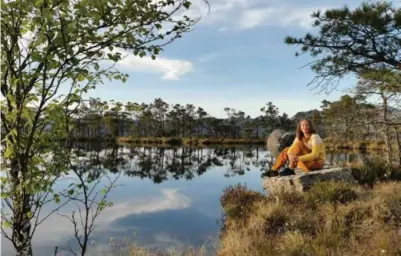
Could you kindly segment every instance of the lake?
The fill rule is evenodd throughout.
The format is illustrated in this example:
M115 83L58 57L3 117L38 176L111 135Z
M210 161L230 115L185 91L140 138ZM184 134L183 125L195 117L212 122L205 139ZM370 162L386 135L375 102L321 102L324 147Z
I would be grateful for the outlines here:
M75 167L83 175L88 175L93 181L89 187L96 185L96 190L100 190L107 185L110 179L116 180L116 187L111 190L108 200L113 202L113 206L104 210L95 222L96 226L90 238L88 255L96 255L111 249L110 242L127 244L134 242L139 245L169 251L181 251L193 247L197 248L203 245L210 250L211 256L218 237L223 212L219 201L224 189L229 185L244 184L251 189L263 192L261 176L263 170L268 169L272 161L270 153L262 146L217 147L201 148L179 147L155 147L103 146L83 143L77 145L76 151L80 158ZM33 241L34 255L54 255L55 246L59 247L57 255L73 255L61 248L77 249L77 244L73 237L73 224L64 216L71 216L72 211L77 212L76 204L70 203L40 225L35 234ZM359 161L365 155L353 152L328 154L327 164L337 164ZM65 188L77 177L72 173L57 183L56 188L60 190ZM13 250L9 243L2 238L2 255L13 255ZM55 205L48 205L45 210L49 211Z

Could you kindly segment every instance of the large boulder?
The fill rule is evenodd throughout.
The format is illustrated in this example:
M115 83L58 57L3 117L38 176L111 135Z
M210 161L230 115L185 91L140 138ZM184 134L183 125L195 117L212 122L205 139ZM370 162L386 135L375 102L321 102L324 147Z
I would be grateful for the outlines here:
M352 173L351 168L331 168L317 171L308 172L304 172L301 170L296 170L296 175L285 176L267 177L263 179L263 188L269 192L274 194L282 191L286 191L290 192L293 191L304 192L312 186L317 182L324 181L343 181L351 183L357 183Z
M267 148L272 155L276 158L279 154L285 147L289 147L293 142L296 136L294 132L287 132L283 130L277 129L275 129L270 135L267 140Z

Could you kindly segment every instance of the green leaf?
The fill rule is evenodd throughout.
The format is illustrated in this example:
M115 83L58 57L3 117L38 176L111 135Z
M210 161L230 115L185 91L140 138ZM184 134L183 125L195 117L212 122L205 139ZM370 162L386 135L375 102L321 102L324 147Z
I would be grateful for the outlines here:
M85 80L85 76L83 74L79 74L77 77L77 79L80 83L81 82Z
M10 222L8 221L3 221L3 226L6 228L11 228L12 226Z
M107 188L106 188L102 189L103 190L99 193L105 195L107 192Z
M38 51L34 51L31 55L31 57L32 61L37 62L42 60L42 57Z
M187 1L183 3L183 6L187 9L189 9L191 5L191 2L189 1Z
M54 196L54 199L56 203L59 203L60 201L60 196L57 194L52 195Z

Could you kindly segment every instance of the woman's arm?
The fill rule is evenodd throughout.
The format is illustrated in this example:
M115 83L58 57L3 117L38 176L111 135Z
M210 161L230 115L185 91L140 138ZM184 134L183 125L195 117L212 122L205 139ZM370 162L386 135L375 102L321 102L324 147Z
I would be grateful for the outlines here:
M319 149L322 143L322 141L319 135L315 134L313 134L311 138L312 150L312 152L308 154L301 156L298 159L299 161L306 162L314 160L318 158L319 156Z
M287 152L290 154L291 154L291 153L294 149L295 148L297 143L298 143L298 139L296 136L292 144L289 148Z

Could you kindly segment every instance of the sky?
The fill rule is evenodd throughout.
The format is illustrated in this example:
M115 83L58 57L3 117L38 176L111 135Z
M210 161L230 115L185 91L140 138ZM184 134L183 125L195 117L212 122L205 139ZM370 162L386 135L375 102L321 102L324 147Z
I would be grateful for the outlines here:
M201 15L202 19L194 28L194 30L166 47L156 60L152 60L148 57L140 58L130 54L118 65L119 70L129 75L128 81L124 83L118 81L106 82L90 93L89 97L98 97L103 100L113 100L125 102L151 103L155 98L161 98L169 104L185 104L190 103L203 108L211 115L217 117L227 117L223 108L228 107L243 111L252 118L261 114L260 109L270 100L279 108L280 114L285 113L291 116L300 111L319 109L323 99L336 100L344 93L343 89L353 86L356 81L352 76L342 79L338 89L327 94L308 85L315 75L309 67L303 67L313 59L307 55L295 58L295 53L300 47L286 45L283 40L287 36L301 37L307 33L317 31L310 25L313 21L310 16L313 11L341 7L346 4L352 7L358 6L361 1L312 0L209 0L211 12L207 13L207 5L201 0L193 0L190 15L195 16Z

